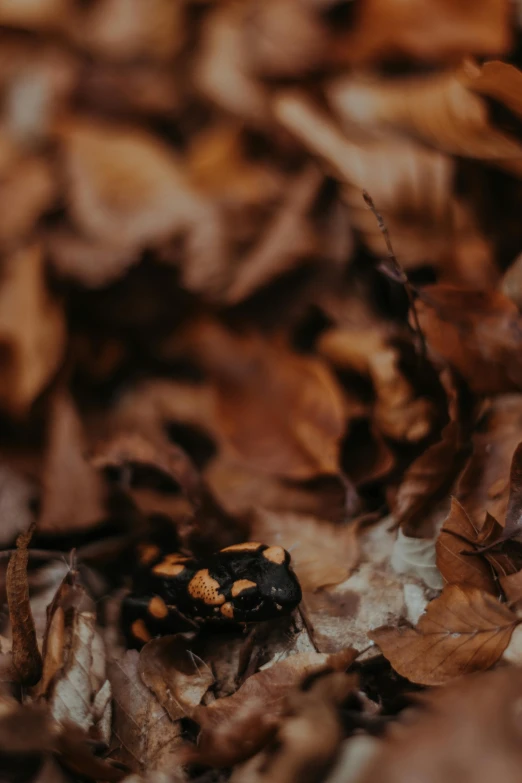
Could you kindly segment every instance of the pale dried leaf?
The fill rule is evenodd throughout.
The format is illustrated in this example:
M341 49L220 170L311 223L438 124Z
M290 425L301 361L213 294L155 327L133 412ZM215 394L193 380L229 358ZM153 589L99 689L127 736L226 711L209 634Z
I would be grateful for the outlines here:
M435 540L420 538L412 538L406 535L399 529L391 561L393 568L399 573L406 573L415 575L421 579L429 589L441 589L443 585L440 569L436 561Z

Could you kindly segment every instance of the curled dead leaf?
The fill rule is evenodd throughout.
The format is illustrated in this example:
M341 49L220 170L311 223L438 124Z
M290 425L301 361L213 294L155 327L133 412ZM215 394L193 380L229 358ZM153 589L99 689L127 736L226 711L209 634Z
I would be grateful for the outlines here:
M480 529L476 528L463 507L456 498L452 498L450 512L444 523L437 540L437 565L442 575L447 583L460 583L475 587L484 591L498 596L499 592L497 583L490 565L477 551Z
M7 573L6 586L12 632L12 661L21 683L26 686L36 685L42 674L42 660L37 641L34 621L30 605L27 571L29 557L28 548L33 532L33 527L27 532L19 535L17 541L17 549L10 557Z

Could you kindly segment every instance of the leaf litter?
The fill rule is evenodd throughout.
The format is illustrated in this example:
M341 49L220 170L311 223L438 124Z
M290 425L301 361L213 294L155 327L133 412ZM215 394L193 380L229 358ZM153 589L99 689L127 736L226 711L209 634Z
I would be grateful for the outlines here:
M127 781L131 783L336 783L519 780L522 647L522 439L520 158L522 135L520 12L506 0L433 0L419 4L395 0L281 0L226 2L97 0L34 0L0 4L0 544L0 778L14 782ZM136 556L164 549L185 563L246 542L264 542L276 561L287 549L304 596L294 613L248 625L209 626L174 612L157 635L138 623L142 649L133 649L121 607L137 587ZM167 605L157 596L147 606L162 616Z

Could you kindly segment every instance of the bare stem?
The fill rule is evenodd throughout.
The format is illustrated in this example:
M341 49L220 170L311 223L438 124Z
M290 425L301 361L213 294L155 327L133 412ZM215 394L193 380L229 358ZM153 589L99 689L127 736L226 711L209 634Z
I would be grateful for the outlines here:
M388 259L393 269L395 279L402 284L408 297L409 307L412 314L414 325L414 330L417 334L420 342L421 357L426 358L426 346L425 339L420 324L414 296L414 290L410 283L406 274L397 259L393 250L388 230L381 215L376 208L372 198L366 190L363 190L363 199L374 215L377 221L379 229L384 239L388 254Z

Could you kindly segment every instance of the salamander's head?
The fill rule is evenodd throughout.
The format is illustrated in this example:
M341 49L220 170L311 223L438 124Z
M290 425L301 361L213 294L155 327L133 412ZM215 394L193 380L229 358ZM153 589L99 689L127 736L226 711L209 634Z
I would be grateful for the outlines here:
M231 617L234 621L247 623L263 621L290 614L300 603L302 596L301 588L290 564L290 554L280 546L269 546L255 542L248 542L226 548L219 553L226 563L228 572L232 572L234 579L228 591L227 600Z

